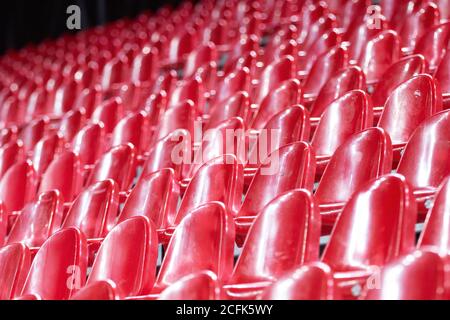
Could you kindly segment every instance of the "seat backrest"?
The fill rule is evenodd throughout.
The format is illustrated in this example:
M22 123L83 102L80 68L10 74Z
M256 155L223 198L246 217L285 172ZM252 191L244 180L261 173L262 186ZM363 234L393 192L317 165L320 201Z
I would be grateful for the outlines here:
M344 272L366 270L373 266L381 267L395 258L412 250L415 244L415 224L417 216L417 209L412 189L403 176L395 174L389 174L370 181L359 187L349 200L338 217L328 243L322 256L322 261L329 265L334 272Z
M256 172L254 177L251 182L240 210L237 216L255 216L274 198L287 191L299 188L307 189L311 191L314 183L315 169L316 165L314 152L308 143L300 141L284 146L270 154L263 162Z
M62 228L69 227L75 227L82 231L88 239L104 237L113 224L117 214L119 198L117 185L111 179L98 182L83 190L74 201L67 214L62 224Z
M224 283L230 275L233 267L233 253L235 233L233 219L223 204L219 202L212 202L192 210L181 222L176 229L170 241L158 275L154 291L160 291L187 275L197 272L207 270L214 272L217 276L220 283ZM180 256L184 256L182 264L180 262Z
M230 284L239 284L275 280L284 273L291 270L297 266L318 259L320 236L320 213L317 205L311 193L303 189L296 189L282 194L267 204L258 215L250 229L230 280Z
M220 289L220 285L215 274L210 271L202 271L189 275L188 275L175 282L166 289L159 295L158 300L217 300L221 298Z
M63 300L68 299L79 289L84 285L86 277L87 263L87 246L85 237L77 228L66 228L57 232L47 239L36 254L32 263L22 291L20 296L31 295L36 295L45 300Z
M379 128L370 128L351 136L337 149L332 157L323 174L315 193L316 198L320 204L341 203L346 202L351 195L365 183L370 180L390 172L392 164L392 147L390 139L386 132Z
M29 250L26 245L19 243L14 243L0 248L0 300L9 300L20 294L30 267L31 261L31 255Z
M87 285L97 281L111 280L116 284L119 292L126 296L134 296L149 293L153 285L156 271L156 265L158 253L158 242L156 230L146 217L141 216L131 218L119 224L110 231L100 246L87 281Z
M61 225L63 213L62 208L62 199L60 193L56 190L49 191L39 195L37 201L29 204L24 207L18 216L9 233L7 241L9 243L19 242L23 243L29 247L40 247L48 237L52 235L55 231L59 229Z
M445 110L434 115L423 122L414 132L408 142L401 159L397 171L398 173L403 174L414 187L430 187L437 188L446 176L450 175L450 110Z

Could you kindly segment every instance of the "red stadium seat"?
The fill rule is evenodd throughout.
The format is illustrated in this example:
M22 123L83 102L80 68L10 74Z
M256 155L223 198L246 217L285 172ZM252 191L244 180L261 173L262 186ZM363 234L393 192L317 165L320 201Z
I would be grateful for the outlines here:
M0 300L9 300L20 294L30 267L31 259L29 249L23 244L15 243L10 245L0 248L0 270L3 270L0 274Z
M318 252L320 233L320 213L311 193L305 190L293 190L280 195L268 203L256 217L244 243L243 248L232 275L225 289L229 297L233 299L254 299L267 286L286 272L291 270L297 266L318 259ZM263 246L265 250L258 250Z
M216 275L210 271L202 271L189 275L188 275L175 282L166 289L159 295L158 300L218 300L221 296L221 290Z
M333 271L333 276L343 297L349 298L358 293L353 288L363 287L369 277L381 267L403 254L407 253L413 249L415 244L415 235L416 209L412 190L403 176L390 174L370 181L360 186L350 199L342 211L337 220L329 241L322 256L322 261L330 266Z

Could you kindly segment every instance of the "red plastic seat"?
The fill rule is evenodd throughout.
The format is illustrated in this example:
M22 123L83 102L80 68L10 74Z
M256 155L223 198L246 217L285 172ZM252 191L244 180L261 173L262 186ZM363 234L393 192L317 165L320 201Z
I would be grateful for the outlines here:
M144 145L145 141L145 137L149 134L149 129L147 124L146 113L142 111L136 113L130 114L118 122L114 129L112 133L110 146L113 147L118 146L122 144L131 143L136 149L136 153L139 155L145 150L146 146Z
M62 209L62 199L60 194L57 190L53 190L43 193L41 193L36 201L25 206L18 215L10 231L7 239L7 243L11 244L16 242L20 242L26 245L30 248L36 248L41 246L47 238L60 228L63 214Z
M239 117L244 120L244 124L248 120L250 103L248 93L244 91L238 91L238 92L222 102L215 105L210 108L209 113L206 117L207 121L204 128L206 130L210 128L216 127L221 122L234 117Z
M111 179L115 181L121 191L128 191L129 186L130 187L135 175L136 163L136 157L135 148L130 144L124 144L112 148L108 151L104 153L102 157L97 161L91 172L85 185L90 185L98 181L102 181L107 179Z
M430 29L417 41L414 51L415 54L422 54L425 58L428 64L428 70L432 72L436 69L443 57L448 47L448 44L450 40L450 22L441 24Z
M62 117L58 131L58 132L67 142L71 142L75 136L83 126L85 119L85 113L84 109L79 109L77 110L72 110L68 112Z
M161 233L173 222L177 207L180 189L173 170L169 168L165 168L155 172L142 175L128 197L119 215L117 223L120 223L134 216L145 216L153 223L159 233Z
M259 297L263 300L332 300L336 299L337 294L335 293L334 282L331 270L326 264L318 262L311 262L313 263L308 263L293 271L281 277L273 284L265 290Z
M183 177L186 180L191 179L203 164L213 159L226 154L231 154L236 156L237 160L241 163L245 163L245 138L244 133L245 128L242 118L234 117L220 123L215 127L204 132L199 147L195 150L192 158L192 162L184 164Z
M311 141L311 145L315 149L317 166L316 171L316 176L320 177L329 161L336 150L340 146L350 137L372 126L373 120L373 115L371 99L363 90L351 90L329 104L322 113L317 124L317 127ZM313 117L313 121L317 119Z
M244 66L245 67L241 67L226 75L221 82L221 84L217 86L215 95L210 103L214 106L228 99L233 96L238 92L243 91L249 93L250 91L250 80L251 82L250 73L250 69Z
M438 188L435 196L433 205L428 212L422 232L418 241L418 248L431 248L444 257L449 256L450 252L449 221L450 207L449 198L450 178L447 177Z
M31 261L31 256L28 248L23 244L16 243L0 248L0 300L8 300L13 299L16 295L20 294L30 267Z
M299 141L308 141L310 134L310 124L308 111L301 105L294 105L283 109L269 118L264 127L257 132L251 132L249 137L249 151L248 160L245 169L245 182L247 187L257 169L264 161L267 155L286 145Z
M46 240L35 256L26 279L23 289L20 294L22 296L32 295L45 300L64 300L68 299L79 289L84 285L86 276L87 262L87 249L86 240L81 232L75 228L67 228L59 231Z
M416 41L422 37L428 30L434 26L439 24L439 20L440 16L439 10L436 4L432 2L429 2L425 4L418 10L409 15L407 15L399 31L399 37L400 41L401 49L403 53L410 53L414 49Z
M380 81L382 76L389 66L390 66L400 58L400 48L399 39L396 33L391 30L386 30L377 35L367 43L358 60L358 64L360 65L366 76L367 85L373 85Z
M166 236L170 237L173 232L175 227L183 220L186 215L196 208L207 203L217 201L222 202L227 210L231 215L235 215L239 208L241 201L243 186L243 165L234 155L226 154L213 159L205 163L198 169L196 173L190 181L183 196L173 223L165 232Z
M285 56L276 61L273 62L265 68L260 77L260 80L253 100L256 104L260 104L265 97L272 91L276 88L280 86L281 83L289 79L294 78L295 64L294 58L291 56Z
M150 82L154 80L157 74L158 68L158 52L156 48L152 48L145 46L134 59L132 64L130 73L131 77L131 82L136 84L137 83Z
M155 142L166 137L167 135L172 134L175 130L182 129L187 130L193 138L194 124L196 113L196 108L194 104L191 100L180 102L180 103L176 105L165 111L162 115L158 125L154 131L155 133L152 139Z
M315 168L315 155L310 145L305 142L296 142L291 144L284 146L270 154L256 172L250 184L236 219L237 235L237 244L241 246L246 235L255 218L262 209L272 200L281 194L287 191L299 188L308 190L312 190L314 182Z
M311 69L303 85L303 98L306 103L316 99L320 91L329 79L335 75L340 70L346 67L348 62L348 55L345 48L338 46L329 50L318 56L311 68Z
M63 228L72 227L78 228L88 239L103 238L114 224L117 212L119 199L117 185L111 180L105 180L94 184L83 190L74 201L66 215L62 225Z
M169 45L168 52L168 59L167 63L172 64L179 64L183 62L186 58L189 53L193 51L196 45L196 37L193 30L189 29L182 33L174 36L171 40Z
M414 132L408 142L404 151L398 167L397 172L405 176L415 189L415 193L419 206L419 213L425 213L428 205L428 200L432 199L436 189L441 183L450 173L450 147L449 143L450 139L450 110L446 110L438 113L424 121Z
M105 143L105 132L103 123L93 123L87 125L81 129L73 139L71 146L72 151L78 155L80 162L82 168L84 169L88 166L94 165L97 160L103 152Z
M111 133L118 122L122 119L123 115L123 109L124 107L121 98L112 98L105 101L97 107L95 109L92 114L91 119L94 122L102 122L104 126L105 131L107 134Z
M125 55L120 57L117 57L108 62L104 67L101 77L101 83L102 89L106 91L112 89L116 85L120 84L128 80L130 69L129 71L128 60Z
M436 70L435 74L435 78L439 84L441 90L443 94L443 98L447 100L450 99L450 50L448 50L442 59Z
M70 299L71 300L120 300L124 297L118 292L117 286L114 282L108 280L104 281L100 281L94 282L84 287L74 294Z
M257 111L257 112L250 125L251 129L259 130L263 128L270 119L276 114L291 106L301 103L302 98L302 94L300 82L296 79L291 79L281 83L279 86L273 88L264 98L261 102Z
M441 258L436 254L432 252L418 250L401 257L387 265L383 268L378 277L378 288L368 288L363 294L364 298L370 300L440 300L443 298L444 284L444 264Z
M193 78L194 79L185 80L179 83L179 85L175 88L171 94L168 102L168 106L169 110L173 107L178 106L180 102L189 100L193 102L199 113L202 114L204 110L204 90L203 85L199 79Z
M403 176L395 174L389 174L370 181L362 185L358 189L351 197L338 217L329 241L322 256L322 261L330 266L333 272L333 276L344 298L350 298L358 295L357 288L361 288L366 283L367 279L383 266L399 256L407 253L415 247L415 227L417 212L412 189Z
M415 54L415 55L408 56L401 59L390 66L381 77L379 82L375 86L372 95L373 104L375 108L375 113L379 115L381 112L388 98L397 86L406 81L416 76L425 72L426 68L426 61L422 55Z
M65 151L54 159L49 165L42 177L39 188L39 193L40 193L52 190L58 190L61 194L62 198L64 202L71 202L78 194L81 189L82 183L82 178L80 164L78 157L76 154L70 151Z
M54 104L50 106L50 114L53 116L61 116L70 111L72 108L78 94L78 86L75 81L71 81L61 85L56 91L55 94Z
M321 116L329 105L335 100L341 97L346 93L352 90L365 90L366 87L365 76L361 69L357 66L350 66L350 67L343 69L327 80L320 90L316 98L311 106L311 117L316 118Z
M442 109L442 99L436 81L429 75L425 74L421 74L410 79L395 88L387 100L379 121L378 126L382 128L389 134L393 144L394 152L394 161L397 162L399 157L399 151L403 148L413 132L423 121Z
M0 180L10 168L15 164L23 160L25 155L24 154L23 145L21 141L14 141L16 142L11 142L4 145L0 148Z
M175 282L166 289L159 295L158 300L217 300L221 298L220 286L218 282L217 277L212 271L202 271L189 275L188 275Z
M210 62L217 60L217 54L215 45L211 42L209 42L189 54L186 61L183 72L183 77L188 78L195 74L198 69L203 66Z
M156 271L157 249L158 240L156 230L146 217L132 217L119 224L111 230L103 241L98 251L86 284L88 285L100 281L112 280L117 286L117 291L126 296L134 296L149 293L153 285Z
M36 192L37 184L37 176L30 161L24 161L16 164L11 167L2 178L0 181L0 200L4 205L7 213L11 214L15 211L19 211L28 203L33 200Z
M143 164L141 176L143 176L155 172L164 168L170 168L174 170L175 177L177 180L181 180L181 174L184 157L190 155L191 148L189 132L182 129L177 129L160 140L155 142L150 150L149 150L146 162ZM175 153L179 158L174 161L173 156Z
M40 140L44 137L47 127L49 119L45 117L40 119L34 120L26 125L20 132L18 138L22 140L24 145L24 148L26 152L33 150L33 149L38 142Z
M253 299L269 285L283 274L304 263L317 260L320 236L320 213L311 193L305 190L298 189L281 194L265 206L255 219L246 239L232 275L225 288L229 297L233 299ZM264 251L258 249L264 247Z
M380 128L369 128L348 138L341 146L337 148L330 160L323 174L315 193L315 196L320 206L322 217L323 232L328 233L333 225L338 214L352 194L360 188L363 184L372 179L390 172L392 167L392 148L390 139L387 133Z
M202 271L208 270L217 274L218 281L221 283L225 282L230 276L233 266L234 229L233 220L223 203L218 202L212 202L203 205L191 211L181 222L176 229L167 248L156 282L153 292L158 293L182 278L187 275ZM183 257L183 263L180 263L180 257Z
M15 141L17 133L17 129L15 127L11 127L9 128L4 128L0 129L0 146L2 147L7 144L11 142Z
M74 104L74 109L82 108L85 110L85 114L86 118L90 118L96 106L100 103L101 93L99 89L95 87L93 88L87 88L81 91L78 96Z
M33 156L32 158L33 166L38 176L41 177L47 169L50 164L58 154L60 154L63 149L64 145L64 141L60 134L50 134L41 139L36 145L33 151Z

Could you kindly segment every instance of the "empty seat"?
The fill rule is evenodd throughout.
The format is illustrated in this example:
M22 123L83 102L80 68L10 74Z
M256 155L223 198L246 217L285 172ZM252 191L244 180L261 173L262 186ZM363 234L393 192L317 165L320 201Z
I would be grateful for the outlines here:
M62 225L63 228L70 227L76 227L89 239L101 238L105 237L114 224L117 213L119 200L117 184L110 180L105 180L94 184L83 190L74 201L66 215Z
M435 75L435 77L438 82L440 86L440 88L443 94L443 98L448 100L450 97L450 50L448 50L442 59L436 70Z
M378 126L382 128L389 134L393 144L394 152L394 163L398 162L400 152L407 142L416 128L425 120L442 109L442 99L438 90L438 85L432 77L426 74L421 74L410 79L395 88L387 100L379 121Z
M416 208L412 189L403 176L390 174L370 181L360 186L351 197L338 217L329 241L322 256L322 261L330 266L333 271L333 276L339 287L343 297L348 298L358 296L358 292L370 276L381 267L390 262L399 256L407 253L415 247L415 236Z
M255 219L246 239L232 275L225 289L230 298L239 299L250 299L254 298L279 277L299 265L319 259L318 254L320 231L320 214L317 204L309 191L298 189L281 194L265 206Z
M152 139L153 143L165 137L173 132L178 129L184 129L188 131L193 138L194 126L194 122L196 114L196 105L190 100L180 102L175 106L173 106L165 111L162 115L160 121L155 129L155 133Z
M24 244L14 243L0 248L0 300L9 300L20 294L29 270L31 262L31 256L28 248Z
M174 227L180 223L184 218L188 214L194 209L209 202L218 201L222 202L231 215L235 215L239 208L241 202L243 186L243 165L234 155L226 154L213 159L203 164L197 171L189 183L183 196L173 223L166 231L166 236L170 237L174 230Z
M422 55L415 54L410 56L405 57L392 64L381 77L379 82L375 86L372 94L372 98L376 113L381 113L382 110L388 98L397 86L416 76L425 72L426 66L426 61Z
M317 124L317 127L311 141L311 145L315 149L317 166L316 171L316 176L320 177L332 156L338 147L344 143L348 138L372 126L373 118L372 104L369 96L363 90L352 90L330 103L324 110Z
M85 113L84 109L80 109L76 110L72 110L70 111L62 117L59 127L58 132L67 142L71 142L72 140L79 131L83 125L85 120Z
M71 146L71 150L77 154L79 158L81 167L83 170L90 166L94 165L97 160L103 152L105 145L105 131L103 123L93 123L87 125L80 130L77 134L72 141Z
M123 115L123 109L124 107L121 98L112 98L105 101L100 104L100 105L96 107L92 114L91 119L94 122L102 122L104 126L105 130L107 134L111 133L118 122L122 119Z
M71 300L120 300L123 298L117 288L116 284L110 280L104 280L102 281L97 281L85 286L73 295L70 299Z
M40 193L52 190L58 190L61 194L62 198L64 202L70 202L77 196L81 189L82 183L82 178L80 164L78 157L76 154L70 151L65 151L51 162L42 177L38 192Z
M418 241L418 247L422 248L430 247L442 256L448 256L450 253L449 221L450 209L449 202L450 182L449 184L450 179L447 177L439 187L434 199L433 205L428 212L422 232Z
M219 202L212 202L192 210L181 222L176 229L167 248L156 282L153 292L158 293L182 278L187 275L201 271L208 270L217 274L218 280L222 283L228 279L231 273L233 264L234 230L233 219L223 204ZM183 257L183 263L180 263L180 257Z
M153 81L156 77L158 68L158 52L157 48L145 46L134 59L131 68L130 75L132 83L138 83L149 82Z
M180 102L189 100L193 102L195 106L198 113L201 114L204 112L204 86L198 78L192 78L194 79L185 80L179 83L173 91L169 97L168 104L169 111L172 106L179 106Z
M424 121L414 132L408 142L402 156L398 167L397 172L405 176L415 189L415 193L419 206L419 212L423 214L427 211L425 207L430 205L427 200L431 200L437 188L441 183L450 173L449 151L450 131L449 123L450 119L450 110L446 110L438 113Z
M369 300L439 300L443 298L444 284L444 265L442 260L436 253L425 251L415 251L393 261L384 267L378 276L377 283L370 288L366 289L362 296Z
M266 66L260 77L260 78L257 90L255 94L254 101L257 104L261 103L265 96L270 93L273 89L278 87L283 82L294 77L295 62L293 56L285 56L271 63L270 65Z
M46 240L35 256L32 263L22 291L19 296L25 296L29 295L46 300L64 300L68 299L79 289L84 285L86 276L87 262L87 249L86 240L81 232L75 228L66 228L59 231Z
M117 286L117 291L126 296L133 296L149 293L153 285L156 270L157 250L157 243L158 243L156 230L146 217L139 216L131 218L119 224L111 230L103 241L94 260L86 285L100 281L112 280Z
M311 68L303 84L303 98L305 102L309 102L315 100L320 91L329 79L335 75L340 70L346 67L348 62L348 55L345 49L341 46L336 46L318 56Z
M249 93L250 91L251 77L250 70L247 66L243 66L229 73L221 80L219 85L216 86L215 90L215 94L211 102L212 106L216 105L228 99L233 96L238 92L243 91Z
M52 161L54 160L63 149L64 144L64 140L60 134L54 133L55 134L50 134L44 137L38 142L34 148L32 158L33 166L38 176L41 177L47 169Z
M331 158L324 172L316 190L315 196L320 206L322 217L323 230L326 234L329 232L338 214L352 194L360 188L363 184L372 179L391 172L392 160L392 148L390 139L386 132L379 128L369 128L348 138L341 146L337 148L334 154Z
M302 94L300 82L296 79L289 79L289 80L282 82L279 86L273 87L269 93L262 100L250 125L251 129L259 130L264 127L271 117L285 109L294 105L301 103L302 98Z
M35 195L37 186L37 176L30 161L23 161L25 162L20 162L12 166L0 180L0 201L4 204L6 212L10 214L16 211L20 211L26 204L32 201Z
M15 164L23 160L25 155L24 156L23 143L20 141L14 141L16 142L11 142L3 145L0 149L0 178L3 177L10 167L11 168Z
M141 111L136 113L130 114L118 122L114 129L112 133L110 145L113 147L118 146L122 144L131 143L136 149L136 153L139 155L145 150L146 146L144 145L145 141L145 137L149 134L149 130L146 117L147 116L145 112Z
M414 51L415 54L420 54L424 56L428 64L428 70L432 72L436 69L443 57L444 52L446 52L450 38L450 22L446 22L448 23L441 24L429 29L417 42Z
M400 55L400 45L398 36L393 30L387 30L380 33L369 41L367 43L358 60L358 64L360 65L366 76L367 84L369 85L373 85L380 81L381 77L390 65L391 65L399 59Z
M212 271L202 271L184 277L172 284L159 295L158 300L217 300L221 298L221 289L216 276Z
M243 91L239 91L222 102L215 105L210 108L209 113L206 117L206 123L204 129L206 130L215 127L220 123L230 118L236 117L240 117L246 123L249 117L249 109L250 105L249 96L247 92Z
M326 264L318 262L311 262L313 263L308 263L283 276L265 290L259 297L263 300L333 300L337 298L337 294L335 291L333 278L331 270Z
M24 145L24 150L27 152L32 150L38 142L45 134L48 125L49 119L47 118L42 118L40 119L34 120L26 125L19 133L19 138L23 141Z
M160 233L173 222L177 208L179 193L179 186L175 176L174 170L170 168L163 168L161 170L142 175L126 200L116 223L120 223L134 216L145 216L152 221L156 229Z
M352 90L365 90L366 85L365 80L365 76L361 69L357 66L351 66L340 71L333 76L329 78L319 91L317 97L312 104L310 109L311 111L311 117L320 117L328 106L335 100Z
M254 177L250 184L236 219L237 244L241 246L246 235L255 218L264 207L272 200L281 194L287 191L299 188L303 188L308 190L312 190L314 181L315 169L315 158L314 153L310 145L305 142L296 142L282 147L269 155L255 173Z
M25 206L18 215L9 233L7 240L9 244L20 242L26 245L30 248L37 248L41 246L47 238L60 228L63 216L62 205L62 199L60 193L54 189L40 194L35 202L33 202Z
M183 77L188 78L191 76L201 67L212 61L217 61L217 54L215 45L211 42L205 44L189 54L186 61L183 72Z
M170 168L174 170L174 173L177 180L181 180L181 171L183 163L183 159L191 154L191 146L189 132L183 129L177 129L163 138L155 142L148 152L147 159L143 166L141 175L143 176L165 168ZM177 159L172 156L175 154Z
M92 170L88 179L85 185L90 185L98 181L102 181L107 179L111 179L115 181L121 191L128 191L135 175L136 163L135 164L136 158L135 148L130 144L124 144L112 148L108 151L104 153L96 163Z

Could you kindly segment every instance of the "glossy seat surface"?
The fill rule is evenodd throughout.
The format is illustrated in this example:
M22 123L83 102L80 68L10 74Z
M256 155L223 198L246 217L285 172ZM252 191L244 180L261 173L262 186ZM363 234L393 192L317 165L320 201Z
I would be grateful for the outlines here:
M47 300L64 300L68 299L79 289L84 285L86 276L87 260L87 249L86 240L81 232L74 228L66 228L59 231L46 240L35 256L32 263L22 291L19 295L36 295L42 299Z
M212 202L192 210L181 222L176 229L170 241L156 281L154 291L160 291L179 280L185 276L200 271L208 270L215 273L220 281L226 281L229 277L231 273L233 265L234 229L232 218L227 211L223 204L219 202ZM183 263L179 263L182 256Z
M59 229L62 221L62 198L59 192L55 190L50 191L39 194L37 201L30 203L23 208L17 218L9 233L7 241L9 243L20 242L31 248L36 247L40 247L49 236Z
M30 267L31 261L31 257L29 249L24 244L14 243L0 248L0 300L9 300L20 294Z
M126 296L130 296L148 293L153 285L156 270L157 248L157 235L153 225L144 217L133 217L119 224L111 230L103 241L98 251L86 284L88 285L97 281L111 280L116 284L119 292Z
M66 215L61 227L75 227L82 231L88 239L104 237L112 226L115 219L119 201L118 196L118 188L116 183L110 179L104 181L98 182L83 190L74 201Z
M210 271L202 271L184 277L172 284L159 295L158 300L216 300L221 297L220 288L216 275Z

